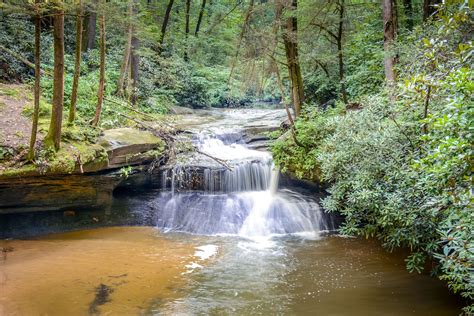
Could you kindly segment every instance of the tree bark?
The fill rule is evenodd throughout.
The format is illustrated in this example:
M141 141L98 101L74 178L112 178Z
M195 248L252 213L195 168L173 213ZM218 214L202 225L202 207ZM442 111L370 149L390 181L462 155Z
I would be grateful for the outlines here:
M348 104L348 100L347 93L344 80L344 70L343 49L342 45L343 35L343 27L344 11L345 7L344 0L340 0L338 3L339 17L339 21L337 39L338 56L339 68L339 77L341 88L342 99L345 104Z
M132 86L131 99L131 103L135 106L137 99L137 92L139 80L139 58L138 51L140 44L138 37L136 35L136 27L132 26L131 54L130 59ZM135 16L136 16L138 5L136 4L133 11Z
M438 4L442 1L438 0L424 0L423 3L423 12L422 19L423 17L423 22L425 22L436 12L436 8L433 6L436 4Z
M413 30L414 23L413 18L413 13L412 0L403 0L404 11L406 19L407 28L411 31Z
M200 29L200 25L201 25L204 13L206 2L206 0L202 0L201 5L200 11L199 13L198 20L196 25L195 34L194 34L197 38Z
M127 70L128 72L130 58L132 42L133 32L133 24L132 20L133 12L133 0L128 0L128 18L129 18L127 34L127 39L125 47L124 55L120 71L119 80L118 79L116 94L123 97L125 88L124 86L127 75Z
M100 120L101 113L103 101L105 84L105 52L106 46L105 21L105 17L103 11L99 18L100 45L100 65L99 84L97 96L97 102L95 114L92 123L93 126L97 126Z
M163 49L164 38L166 34L166 30L168 25L171 13L172 8L173 6L174 0L169 0L162 25L161 29L160 42L159 40L158 54L160 55Z
M385 53L384 60L384 64L385 76L387 81L391 86L395 81L395 70L394 72L395 59L393 55L392 50L393 43L395 39L396 34L394 20L394 15L393 4L392 0L382 0L383 26L384 24L384 49Z
M82 45L83 19L82 14L83 16L83 10L81 0L78 0L77 6L76 29L76 37L75 60L75 67L73 81L71 98L71 102L69 110L69 115L68 119L69 123L73 123L75 118L78 88L79 81L80 75L81 59Z
M191 0L186 0L185 5L185 36L184 55L184 59L187 63L189 61L188 48L189 46L188 39L190 31L190 4Z
M47 135L44 141L46 146L50 148L53 147L57 152L60 148L61 132L64 101L64 11L62 2L56 2L56 8L54 11L53 23L54 23L53 33L54 43L54 66L53 89L53 99L51 119L49 130Z
M304 90L301 69L299 61L297 32L298 32L296 12L297 8L297 0L292 0L290 5L286 8L294 13L286 19L283 32L283 37L288 67L291 86L291 94L296 117L300 116L302 104L304 103Z
M40 67L41 47L41 15L39 6L40 4L40 0L35 0L36 9L35 24L35 75L34 98L34 107L32 127L28 157L29 162L35 160L35 148L39 115L40 89L41 71Z
M87 34L86 38L87 40L85 48L85 50L89 50L94 48L95 47L96 27L97 21L97 17L96 8L91 9L89 12L87 24Z

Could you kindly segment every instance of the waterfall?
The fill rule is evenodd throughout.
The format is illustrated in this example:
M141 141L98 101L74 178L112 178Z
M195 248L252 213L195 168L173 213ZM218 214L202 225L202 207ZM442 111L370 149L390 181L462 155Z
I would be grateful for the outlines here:
M152 208L156 210L156 223L158 227L168 231L181 231L205 235L226 234L237 235L248 238L255 238L298 233L312 233L331 228L316 200L293 191L278 189L279 170L274 166L271 155L267 152L258 151L247 148L242 140L242 134L234 131L230 133L197 134L193 141L199 150L220 159L226 160L232 170L227 169L207 157L194 156L162 172L162 184L164 189L153 202Z

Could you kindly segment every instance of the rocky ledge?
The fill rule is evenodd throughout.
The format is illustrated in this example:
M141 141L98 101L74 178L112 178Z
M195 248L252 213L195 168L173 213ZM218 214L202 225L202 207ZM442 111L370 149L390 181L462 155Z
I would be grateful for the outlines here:
M120 168L134 166L138 169L161 157L164 153L165 142L149 132L128 128L105 130L96 144L92 144L75 151L69 156L63 154L55 165L50 166L46 171L37 166L30 165L18 170L7 170L0 175L0 214L18 213L39 211L72 210L84 208L108 207L112 198L112 191L126 178Z

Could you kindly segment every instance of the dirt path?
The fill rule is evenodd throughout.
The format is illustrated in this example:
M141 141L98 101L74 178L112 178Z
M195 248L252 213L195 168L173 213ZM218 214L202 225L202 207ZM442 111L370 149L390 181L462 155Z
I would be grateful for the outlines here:
M15 149L19 151L28 148L29 141L31 130L31 119L22 115L23 109L32 102L32 92L24 85L4 84L0 84L0 147L7 147ZM37 135L40 140L42 135Z

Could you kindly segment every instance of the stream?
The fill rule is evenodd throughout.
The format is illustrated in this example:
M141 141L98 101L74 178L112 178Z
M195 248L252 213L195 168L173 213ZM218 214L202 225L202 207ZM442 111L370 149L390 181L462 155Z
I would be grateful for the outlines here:
M450 294L445 284L426 274L410 274L405 270L404 251L388 253L375 241L340 236L335 232L340 219L324 212L318 203L324 193L312 188L289 185L274 166L269 152L255 149L249 145L246 130L278 125L284 117L283 110L228 110L215 113L211 119L194 116L185 123L189 138L200 151L225 161L225 165L205 155L194 153L181 155L161 172L158 185L130 194L122 191L117 195L113 208L125 210L140 226L109 227L39 235L31 238L0 241L0 246L13 251L4 253L0 266L0 314L23 315L37 314L60 315L132 314L161 315L404 315L459 315L461 304L456 297Z

